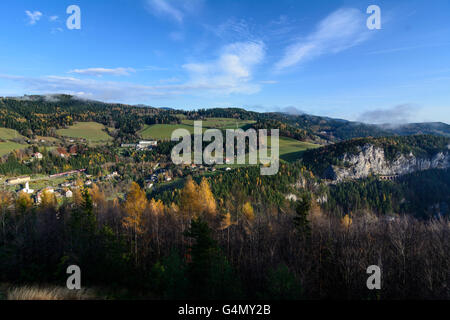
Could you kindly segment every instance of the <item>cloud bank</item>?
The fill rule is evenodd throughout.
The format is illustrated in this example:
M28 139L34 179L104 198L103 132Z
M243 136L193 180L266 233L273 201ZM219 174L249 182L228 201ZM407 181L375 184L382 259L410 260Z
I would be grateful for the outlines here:
M408 123L417 116L418 107L414 105L410 104L401 104L391 108L383 109L377 109L370 111L364 112L358 117L358 121L374 124L391 124L396 125Z

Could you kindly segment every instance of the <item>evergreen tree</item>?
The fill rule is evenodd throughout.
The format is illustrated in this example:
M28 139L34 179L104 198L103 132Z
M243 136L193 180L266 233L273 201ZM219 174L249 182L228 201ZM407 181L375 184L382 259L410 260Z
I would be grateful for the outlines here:
M310 221L309 223L308 217L311 207L311 197L308 193L304 193L301 197L296 204L296 215L294 218L294 224L297 230L301 235L305 236L309 236L311 232Z

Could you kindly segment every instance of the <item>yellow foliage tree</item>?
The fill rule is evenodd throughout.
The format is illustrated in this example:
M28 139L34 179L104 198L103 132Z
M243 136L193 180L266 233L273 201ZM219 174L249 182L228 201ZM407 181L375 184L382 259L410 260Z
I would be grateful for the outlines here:
M199 187L191 177L188 178L183 189L182 188L180 203L180 208L185 217L189 219L200 214L202 210L202 204L200 200L199 193Z
M135 247L134 249L135 253L136 265L138 260L137 250L138 246L137 247L138 236L144 232L143 227L143 215L148 203L145 192L143 191L137 183L133 182L127 195L126 200L124 204L124 208L126 213L122 223L125 228L131 231L134 238L134 243Z
M32 205L32 201L29 194L24 192L20 192L18 197L16 201L16 210L23 212L27 211Z
M254 210L250 202L248 201L243 205L242 212L243 214L249 222L251 222L253 221L255 217L254 216Z
M231 214L228 211L224 216L222 221L221 223L220 230L224 230L229 228L230 226L238 224L236 223L238 222L232 220Z
M164 214L165 208L165 206L161 200L154 201L156 200L152 199L149 204L149 208L151 213L156 216L160 216Z
M202 211L208 215L208 216L213 217L216 215L217 211L217 205L209 184L205 177L203 178L200 184L199 189L199 194L201 199L200 199L202 207Z
M352 224L352 218L347 214L342 218L341 222L342 226L348 229Z
M57 202L56 197L54 193L48 190L44 190L41 195L41 199L40 206L42 208L54 208L57 206Z
M79 207L82 205L84 200L83 199L82 193L84 189L84 186L82 180L78 179L76 182L76 185L74 189L73 187L73 196L72 198L74 203Z
M93 184L91 189L90 192L92 199L94 207L100 207L104 206L105 202L106 202L104 193L101 191L97 185L98 184Z

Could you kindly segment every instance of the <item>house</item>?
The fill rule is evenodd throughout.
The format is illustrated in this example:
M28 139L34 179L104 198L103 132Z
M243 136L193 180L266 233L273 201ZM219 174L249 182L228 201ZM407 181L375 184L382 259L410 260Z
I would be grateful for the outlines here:
M7 184L9 185L13 185L22 184L30 181L31 179L31 177L29 176L20 176L22 177L18 177L7 180Z
M69 147L69 151L70 155L77 155L78 149L76 145L73 145Z
M32 157L34 159L39 160L43 159L43 155L39 152L37 152L33 154Z
M107 175L106 178L107 179L109 179L119 176L118 172L116 171L115 171L112 173Z
M62 158L67 158L71 155L65 150L67 149L63 148L60 147L56 149L57 154Z

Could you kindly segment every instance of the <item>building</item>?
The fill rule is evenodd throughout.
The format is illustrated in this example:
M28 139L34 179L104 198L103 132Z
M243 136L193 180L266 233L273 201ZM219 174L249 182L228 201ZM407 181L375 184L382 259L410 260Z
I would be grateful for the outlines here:
M39 152L37 152L33 154L32 157L34 159L39 160L43 159L43 155Z
M56 149L57 154L62 158L68 158L70 155L65 148L61 148L61 147Z
M7 184L10 185L24 184L25 183L31 181L31 177L29 176L20 176L22 177L18 177L7 180Z
M150 149L157 146L157 141L139 141L138 145L135 147L140 150L146 149Z
M34 190L29 188L29 182L27 182L26 181L25 188L20 191L28 194L33 194L34 192Z
M76 145L73 145L69 147L69 151L70 155L74 156L77 155L78 149Z
M121 144L121 147L124 148L135 148L138 146L135 144Z

